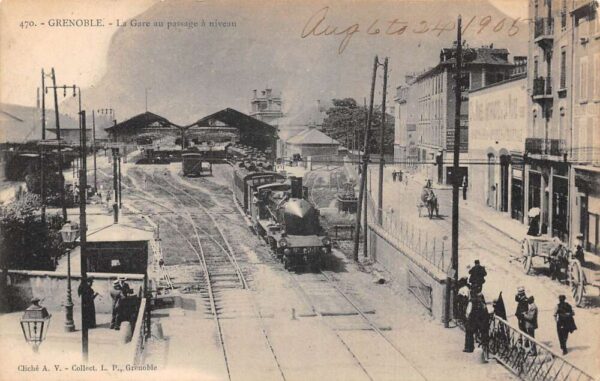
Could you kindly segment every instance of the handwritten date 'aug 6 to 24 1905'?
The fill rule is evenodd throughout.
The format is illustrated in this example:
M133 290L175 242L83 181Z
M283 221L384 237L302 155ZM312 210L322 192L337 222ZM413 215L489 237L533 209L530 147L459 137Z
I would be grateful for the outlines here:
M330 7L326 6L320 9L311 16L304 25L301 35L301 38L331 36L338 36L342 38L338 47L338 53L342 55L354 34L362 32L372 36L378 35L383 36L401 36L406 33L423 34L428 33L438 37L444 33L454 31L456 27L456 20L441 20L434 22L423 20L413 23L396 18L388 20L373 19L366 28L358 22L351 22L344 25L337 25L328 19ZM528 19L502 17L495 20L491 15L481 16L475 15L462 20L462 33L472 32L478 34L485 32L504 33L509 37L513 37L528 30L522 26L532 21Z

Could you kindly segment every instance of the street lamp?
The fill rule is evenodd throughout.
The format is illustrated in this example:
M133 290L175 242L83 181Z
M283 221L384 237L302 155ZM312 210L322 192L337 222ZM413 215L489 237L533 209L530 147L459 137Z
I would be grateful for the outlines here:
M34 352L37 353L39 346L46 337L49 326L51 316L48 312L46 308L39 305L40 300L38 297L31 300L32 305L25 310L20 322L24 337L27 343L31 343Z
M65 311L66 315L65 322L65 332L72 332L75 330L75 326L73 318L73 308L71 284L71 259L70 250L68 250L67 255L68 255L67 262L67 299L65 305ZM79 231L77 225L73 224L69 221L67 221L60 231L63 242L71 244L76 241Z

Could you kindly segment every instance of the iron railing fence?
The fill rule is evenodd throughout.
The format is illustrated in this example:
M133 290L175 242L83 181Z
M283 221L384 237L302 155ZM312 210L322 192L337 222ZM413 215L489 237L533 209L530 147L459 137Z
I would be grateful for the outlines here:
M555 353L549 348L532 337L528 335L501 318L494 315L490 322L488 350L491 355L521 379L527 381L594 381L594 377L569 362L563 357Z
M417 227L412 223L401 217L397 213L392 210L382 210L382 223L379 223L377 214L379 210L376 206L371 194L367 191L368 223L376 225L386 232L398 246L402 246L406 247L424 259L429 263L442 272L446 272L450 263L449 245L445 245L447 240L425 230Z
M143 353L146 341L150 336L150 306L148 303L148 299L142 297L136 320L132 338L133 354L133 361L134 365L141 365L143 361Z

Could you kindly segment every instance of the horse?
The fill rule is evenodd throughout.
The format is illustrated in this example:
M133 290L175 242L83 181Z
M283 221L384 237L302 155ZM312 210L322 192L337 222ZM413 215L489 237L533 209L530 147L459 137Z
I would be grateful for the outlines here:
M429 218L432 219L434 211L435 211L436 217L439 218L439 210L438 201L436 196L433 190L429 189L427 193L427 195L425 199L425 204L427 208L429 214Z

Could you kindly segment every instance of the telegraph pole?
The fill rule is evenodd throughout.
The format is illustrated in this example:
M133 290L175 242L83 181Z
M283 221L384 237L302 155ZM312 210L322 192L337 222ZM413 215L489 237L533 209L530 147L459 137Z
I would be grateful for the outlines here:
M42 144L40 147L40 181L41 211L41 215L42 223L46 223L46 208L45 175L44 167L45 163L44 156L44 148L43 144L46 138L46 133L45 129L46 125L45 104L45 76L43 68L41 71L42 88L41 86L41 106L42 110L41 114L42 134Z
M366 175L369 158L368 144L370 136L370 130L372 119L374 96L377 69L379 64L378 57L375 55L373 70L370 97L370 103L367 118L367 123L364 142L364 154L362 160L362 169L356 217L354 249L353 255L355 261L358 261L359 242L360 236L361 216L363 197L365 206L366 208L366 182L367 178ZM367 253L367 241L366 237L368 233L366 224L365 222L364 231L365 240L364 238L363 249L365 257ZM366 217L366 209L365 211L365 219Z
M457 39L455 75L455 109L454 132L453 159L452 190L452 235L451 270L448 275L446 289L446 307L445 326L448 327L451 314L451 286L457 284L459 263L458 253L459 245L459 182L458 178L460 150L460 136L461 106L462 96L461 92L463 51L462 52L461 17L459 14L457 25ZM455 296L456 290L453 291L452 296Z
M384 157L384 140L386 117L386 101L387 85L388 63L388 58L386 57L384 61L384 74L383 83L382 106L381 133L380 144L380 150L379 177L378 207L378 212L377 216L379 225L383 223L382 219L383 215L383 186L384 166L385 162Z
M63 160L61 150L60 123L57 91L55 71L53 67L51 70L51 74L53 85L54 94L55 112L55 116L57 143L59 175L60 192L63 220L67 222L67 212L65 200L65 196L63 168Z
M97 173L96 144L95 123L95 110L92 110L92 142L93 156L94 178L94 189L97 193Z
M84 285L87 281L87 264L86 251L87 241L86 237L87 233L86 212L87 171L86 148L86 120L85 111L80 111L80 149L81 165L79 171L79 190L80 224L80 261L81 281ZM84 364L88 362L88 327L86 309L90 307L82 303L81 314L82 338L82 351Z

